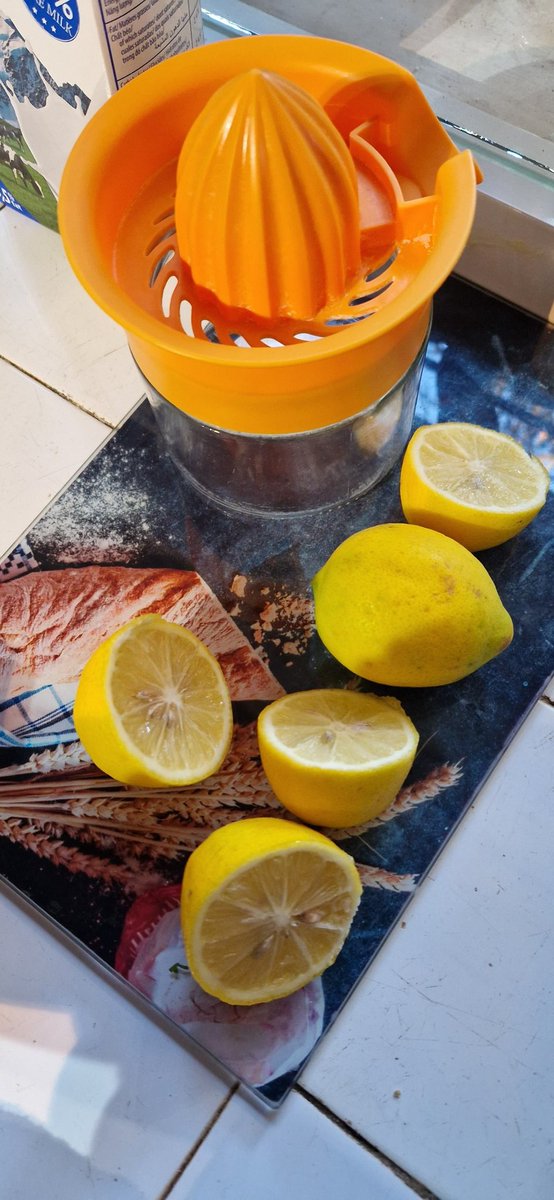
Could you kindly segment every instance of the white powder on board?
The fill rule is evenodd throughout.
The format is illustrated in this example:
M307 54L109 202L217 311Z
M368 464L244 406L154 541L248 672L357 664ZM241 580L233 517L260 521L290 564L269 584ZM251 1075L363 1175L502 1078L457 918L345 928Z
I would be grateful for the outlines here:
M133 562L143 548L149 529L153 501L140 484L142 461L147 451L124 450L120 452L116 461L99 456L94 467L94 480L87 471L87 480L78 477L38 521L35 527L37 540L48 544L57 561L67 563L81 563L91 561L100 563Z

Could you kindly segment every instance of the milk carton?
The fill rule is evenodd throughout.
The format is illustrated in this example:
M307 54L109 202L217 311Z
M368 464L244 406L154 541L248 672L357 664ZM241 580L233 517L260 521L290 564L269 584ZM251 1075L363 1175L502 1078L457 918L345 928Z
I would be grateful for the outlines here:
M202 43L200 0L95 0L0 0L0 204L5 204L53 229L57 228L57 200L62 172L70 149L88 119L112 93L147 68L172 55Z

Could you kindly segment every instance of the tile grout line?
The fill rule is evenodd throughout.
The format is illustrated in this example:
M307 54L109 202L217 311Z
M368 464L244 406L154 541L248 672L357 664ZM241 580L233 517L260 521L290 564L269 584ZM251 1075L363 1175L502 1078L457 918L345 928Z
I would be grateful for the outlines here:
M177 1169L156 1200L168 1200L171 1193L200 1147L215 1125L235 1094L236 1094L240 1086L237 1081L230 1089L228 1093L216 1109L209 1121L206 1124L182 1162Z
M294 1090L337 1126L344 1133L351 1138L386 1167L422 1200L441 1200L438 1196L417 1180L371 1143L361 1134L331 1110L322 1102L300 1084L295 1084ZM159 1200L165 1200L162 1196Z
M70 396L34 374L25 368L0 354L0 360L19 372L36 383L50 391L55 395L64 400L81 412L107 427L109 430L116 430L118 422L114 423L90 410Z

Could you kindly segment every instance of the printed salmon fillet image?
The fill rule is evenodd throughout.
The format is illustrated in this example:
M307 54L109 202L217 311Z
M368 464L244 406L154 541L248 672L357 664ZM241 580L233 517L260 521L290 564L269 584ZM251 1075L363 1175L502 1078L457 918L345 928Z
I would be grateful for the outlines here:
M54 571L35 572L0 586L0 696L5 699L48 683L70 682L77 680L88 658L104 639L131 619L146 613L154 613L192 630L219 660L233 700L272 699L282 695L283 689L259 655L251 646L204 580L196 572L168 569L138 569L114 566L91 566Z

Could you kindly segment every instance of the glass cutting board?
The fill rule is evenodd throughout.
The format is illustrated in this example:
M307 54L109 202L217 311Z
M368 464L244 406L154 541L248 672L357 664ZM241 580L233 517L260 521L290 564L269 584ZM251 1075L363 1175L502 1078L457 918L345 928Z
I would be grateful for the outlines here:
M35 524L0 568L0 609L11 594L24 631L17 662L7 658L0 696L0 872L9 883L171 1021L174 1031L200 1044L270 1105L278 1106L376 954L550 675L554 634L552 607L552 504L514 541L480 555L514 620L515 638L508 651L464 681L443 688L395 691L420 733L420 749L410 776L391 808L366 827L336 834L359 866L364 894L349 937L336 963L319 979L289 999L245 1009L228 1007L202 993L188 973L179 924L180 880L187 855L213 828L225 821L282 812L263 775L257 753L255 718L263 704L283 692L315 686L359 686L380 692L391 691L356 681L330 657L314 632L310 580L337 544L351 533L373 523L402 520L398 496L399 467L368 497L321 513L277 519L229 514L203 499L176 469L160 441L149 405L144 400ZM231 752L219 775L198 786L173 793L144 794L127 791L92 768L75 737L71 713L80 656L90 653L100 609L110 632L132 615L134 604L165 605L170 594L174 608L166 612L208 638L224 664L234 701L235 735ZM452 419L471 420L514 435L551 468L554 463L554 420L551 394L552 336L538 322L454 279L438 295L416 417L417 424ZM34 610L25 607L30 573L39 598Z

